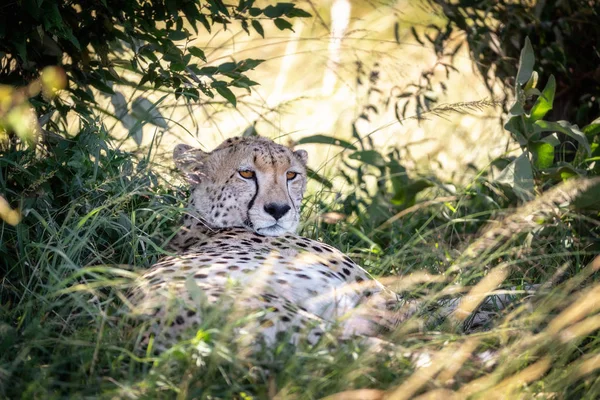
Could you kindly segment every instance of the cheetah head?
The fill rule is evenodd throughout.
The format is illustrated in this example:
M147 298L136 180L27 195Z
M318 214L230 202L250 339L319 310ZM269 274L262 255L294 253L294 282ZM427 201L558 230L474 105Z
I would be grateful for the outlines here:
M186 176L192 187L191 205L206 225L212 228L243 227L265 236L278 236L296 230L299 222L300 205L306 186L306 164L308 153L303 150L293 151L268 139L259 137L236 137L227 140L209 153L183 144L176 146L174 150L174 160L177 166Z

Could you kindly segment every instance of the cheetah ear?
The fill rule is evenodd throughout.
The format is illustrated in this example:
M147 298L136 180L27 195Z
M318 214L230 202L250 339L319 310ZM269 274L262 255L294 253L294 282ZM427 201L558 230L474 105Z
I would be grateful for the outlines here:
M307 151L303 150L297 150L293 152L294 155L305 167L308 159L308 155Z
M173 151L173 157L176 167L185 174L186 178L190 184L199 184L203 175L204 175L202 171L204 164L204 159L209 154L201 150L185 144L178 144Z

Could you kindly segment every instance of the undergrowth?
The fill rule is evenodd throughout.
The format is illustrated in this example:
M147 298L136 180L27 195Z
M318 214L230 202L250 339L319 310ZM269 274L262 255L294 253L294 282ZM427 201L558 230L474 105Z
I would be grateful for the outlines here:
M334 193L324 190L309 194L305 200L303 233L339 247L405 297L420 302L420 312L388 336L397 347L394 351L375 352L358 342L338 343L329 336L314 348L281 346L272 351L252 353L237 343L220 316L207 317L203 325L187 339L158 356L142 353L138 342L144 327L128 316L127 293L136 274L166 254L164 246L176 228L185 206L186 190L154 163L153 150L141 155L115 150L98 121L83 122L80 133L52 147L62 156L14 150L0 160L0 191L20 200L24 218L15 228L3 223L0 233L2 269L0 323L0 396L8 398L274 398L319 398L356 389L389 390L391 398L410 398L425 392L457 398L543 395L547 398L596 398L600 393L598 369L598 307L600 295L597 279L597 226L590 213L558 206L533 226L517 222L505 237L479 248L473 246L485 225L516 213L508 209L485 208L488 183L484 174L443 202L444 186L433 186L423 193L430 202L410 209L392 223L373 226L373 219L354 217L333 224L324 222L323 216L343 210ZM515 302L492 319L493 323L464 332L467 322L439 311L439 303L469 291L475 297L499 286L511 292ZM493 356L489 366L480 359L487 349ZM383 215L385 222L397 213L390 207ZM533 295L529 285L540 284ZM479 285L492 279L490 287Z

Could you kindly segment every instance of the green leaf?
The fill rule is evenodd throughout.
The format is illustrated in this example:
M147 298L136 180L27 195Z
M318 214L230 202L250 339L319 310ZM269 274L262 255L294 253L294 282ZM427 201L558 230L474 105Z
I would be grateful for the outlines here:
M519 100L515 100L509 111L510 116L520 116L526 113L525 112L525 111L522 104Z
M188 38L189 34L190 33L185 30L174 30L168 32L168 39L176 41L183 40Z
M588 141L585 135L580 131L576 125L572 125L566 121L551 122L542 120L534 122L534 132L560 132L565 134L576 140L586 151L589 157L591 153L591 149Z
M237 101L235 96L233 92L228 88L224 86L219 86L215 87L215 89L218 93L228 101L235 107L237 106Z
M532 75L533 69L535 62L535 58L532 46L530 41L528 37L526 37L524 46L521 52L516 80L517 84L521 85L526 84Z
M387 164L384 159L378 151L372 150L365 150L363 151L357 151L353 153L348 157L351 159L358 160L366 164L378 167L383 167Z
M287 12L286 16L290 18L309 18L313 16L309 13L301 9L297 8L293 8L293 9Z
M197 57L206 62L207 60L203 51L197 47L191 46L192 47L188 47L188 52L194 56Z
M402 166L396 159L389 157L391 158L388 164L389 171L390 175L390 179L395 196L394 197L398 196L398 193L402 191L409 183L409 179L404 166Z
M97 89L101 91L102 92L114 95L115 93L112 88L107 85L106 84L106 83L101 80L97 78L91 78L91 77L87 79L89 79L89 83Z
M318 134L313 136L305 137L297 141L297 144L312 144L310 143L327 144L337 146L352 150L357 150L357 148L349 142L343 140L328 136Z
M333 188L333 184L327 179L312 169L311 168L307 168L307 177L316 181L320 183L329 189Z
M198 19L203 25L208 32L211 33L211 26L208 20L204 14L200 13L198 17Z
M279 3L274 6L270 5L266 7L263 11L264 15L271 19L280 17L291 11L295 7L293 3Z
M251 20L253 21L251 22L252 26L256 31L259 34L264 38L264 30L262 26L259 21L255 20Z
M560 145L560 141L556 133L554 133L552 134L547 136L541 139L541 141L551 145L554 147Z
M274 22L276 26L279 30L283 30L288 29L293 31L292 26L292 24L288 21L284 19L280 18L278 18L274 20Z
M235 79L235 80L231 81L230 85L233 86L248 89L252 86L255 86L260 84L256 82L249 79L245 76L241 76L241 77Z
M265 61L264 59L245 59L238 63L238 71L243 72L250 70L252 70Z
M253 7L249 9L249 15L253 17L255 17L259 16L263 11L259 8Z
M529 119L533 122L540 120L546 115L546 113L552 109L555 94L556 86L555 77L551 75L544 89L541 94L537 99L530 112Z
M563 164L553 168L549 168L543 171L545 178L550 178L556 181L565 181L572 178L577 177L581 177L586 175L586 171L577 169L570 164L566 163L561 163Z
M201 68L198 72L198 75L211 76L217 73L218 71L218 67L212 66L207 66L209 67L205 67Z
M597 118L597 119L593 121L588 125L582 128L583 133L585 134L588 139L592 139L596 135L600 134L600 118Z
M537 86L539 76L537 72L535 71L533 71L531 76L523 88L526 92L531 89L535 89Z
M530 142L528 146L529 151L533 154L533 163L536 168L541 169L550 168L554 161L554 146L548 143L541 141L536 142Z
M229 16L230 15L228 10L222 0L208 0L208 3L212 6L213 10L217 10L224 14L225 16Z
M543 94L536 88L531 88L527 89L524 89L524 93L526 97L536 96L540 96Z
M172 62L170 65L170 70L173 71L177 72L182 71L186 68L186 65L182 63Z
M523 131L523 125L520 117L516 116L510 118L504 126L504 130L505 129L512 133L515 139L521 146L526 146L528 141L525 135L527 133Z
M222 73L227 73L236 70L237 66L238 66L237 63L233 62L227 62L218 66L218 71Z
M397 191L392 199L392 203L396 205L402 205L406 207L409 207L415 204L416 197L418 193L434 185L430 181L423 179L418 179L405 186L399 191Z
M507 185L512 188L515 194L523 201L527 201L533 198L534 186L532 167L526 153L524 153L513 161L503 170L495 181L498 183Z

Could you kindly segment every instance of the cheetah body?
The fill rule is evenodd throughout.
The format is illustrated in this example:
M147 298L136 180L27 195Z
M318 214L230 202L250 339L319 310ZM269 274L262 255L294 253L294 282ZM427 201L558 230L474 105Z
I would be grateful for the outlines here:
M183 145L173 151L176 163L192 184L191 213L184 218L184 227L170 244L175 255L164 258L143 274L136 292L135 302L143 313L152 313L160 319L154 333L162 331L167 338L178 338L187 329L202 324L202 314L198 309L198 302L224 305L240 312L223 315L245 315L249 312L263 313L246 331L253 330L268 343L274 343L283 333L296 343L303 334L312 344L335 323L341 326L343 336L376 335L389 303L395 301L395 296L343 253L329 245L293 234L299 219L299 207L306 184L306 152L295 152L264 138L234 138L226 142L209 154Z

